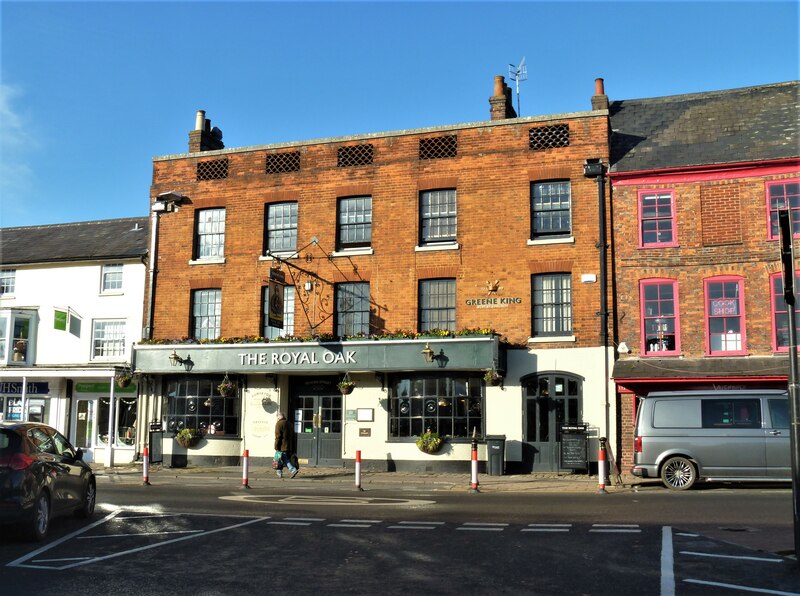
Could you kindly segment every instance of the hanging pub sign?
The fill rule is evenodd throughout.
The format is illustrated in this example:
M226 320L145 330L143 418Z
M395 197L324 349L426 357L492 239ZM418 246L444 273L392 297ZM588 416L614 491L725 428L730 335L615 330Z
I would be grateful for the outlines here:
M270 270L268 293L268 325L279 329L283 329L284 315L284 298L285 276L284 272L278 269L272 268Z

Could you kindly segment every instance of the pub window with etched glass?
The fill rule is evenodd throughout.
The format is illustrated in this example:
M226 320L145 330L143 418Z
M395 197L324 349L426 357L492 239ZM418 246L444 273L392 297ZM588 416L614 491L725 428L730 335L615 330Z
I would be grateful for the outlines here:
M663 280L644 280L640 282L640 302L642 306L642 350L645 355L673 355L678 353L680 348L677 281L665 279Z
M789 314L787 305L784 296L783 273L775 273L771 278L772 309L774 334L773 338L775 351L788 351L790 343L789 330ZM797 300L797 293L800 286L800 274L795 278L795 288L794 286L796 300L795 304L796 322L796 326L798 330L798 337L800 337L800 301Z
M437 432L443 437L462 439L468 439L475 435L482 438L484 431L484 386L481 376L432 376L407 374L391 376L389 384L389 437L394 438L410 438L418 436L427 431Z
M738 355L746 353L746 345L743 294L743 279L738 277L724 277L705 280L707 355Z
M173 434L183 429L197 429L208 438L214 436L238 436L239 432L240 401L237 394L231 397L222 397L217 388L224 377L212 377L169 379L166 384L166 394L168 402L167 430Z

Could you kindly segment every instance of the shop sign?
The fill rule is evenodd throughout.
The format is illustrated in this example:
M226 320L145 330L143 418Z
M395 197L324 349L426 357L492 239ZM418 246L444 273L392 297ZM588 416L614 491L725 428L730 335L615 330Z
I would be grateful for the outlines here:
M49 393L49 382L27 382L25 394L30 395L43 395ZM13 395L22 395L23 382L0 382L0 394Z
M75 384L75 391L79 393L102 393L106 394L110 393L110 382L81 382ZM135 383L123 388L116 386L114 390L115 394L124 393L136 393L137 388Z
M320 353L312 351L259 352L238 354L241 366L293 365L342 364L357 364L355 350L338 352L325 351Z
M467 299L465 302L466 306L472 306L478 308L507 308L512 305L522 304L522 298L518 297L489 297L483 298Z

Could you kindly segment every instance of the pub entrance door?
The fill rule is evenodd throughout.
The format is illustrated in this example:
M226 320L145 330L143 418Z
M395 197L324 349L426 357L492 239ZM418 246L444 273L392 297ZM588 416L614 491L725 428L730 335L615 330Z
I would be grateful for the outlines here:
M560 469L561 426L580 424L582 417L582 380L577 376L560 372L545 372L522 379L525 402L525 431L523 457L526 468L533 472L554 472Z
M293 424L296 437L296 451L299 460L307 466L326 466L341 467L342 460L343 397L337 387L337 378L319 377L297 379L292 385L291 393L289 419Z

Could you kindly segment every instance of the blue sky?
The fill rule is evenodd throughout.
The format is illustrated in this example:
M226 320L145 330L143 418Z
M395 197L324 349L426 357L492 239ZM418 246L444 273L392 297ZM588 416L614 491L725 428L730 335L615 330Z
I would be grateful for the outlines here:
M526 57L529 78L521 84L521 116L589 110L595 78L603 76L610 101L751 86L798 79L798 2L352 2L18 2L3 0L0 4L0 227L10 227L147 215L153 156L185 153L196 110L205 109L213 125L222 129L227 148L488 120L493 78Z

